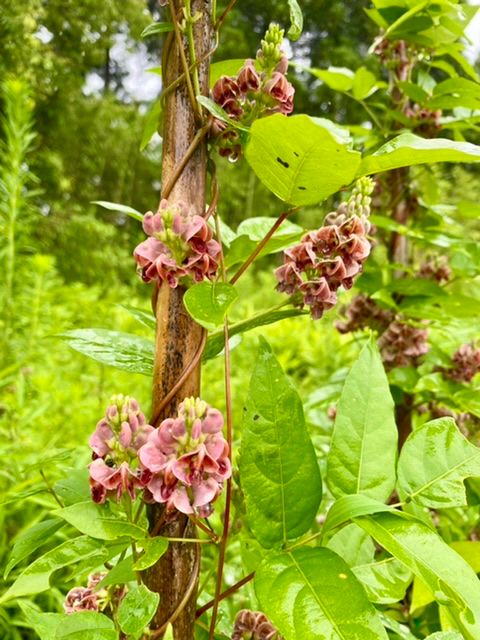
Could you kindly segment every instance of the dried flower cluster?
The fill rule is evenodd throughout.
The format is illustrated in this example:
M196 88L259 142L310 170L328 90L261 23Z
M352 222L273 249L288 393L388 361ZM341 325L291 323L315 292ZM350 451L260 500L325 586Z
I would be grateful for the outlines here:
M144 490L144 499L149 502L166 503L168 511L176 509L187 514L193 513L206 518L212 511L211 505L221 492L223 481L231 476L228 444L222 435L223 419L222 413L198 398L187 398L179 406L177 417L164 420L157 429L148 424L136 401L132 398L119 395L112 398L112 402L90 439L94 460L89 466L92 497L95 502L104 503L109 497L119 501L125 493L135 500L137 490Z
M91 574L88 578L87 587L73 587L66 595L65 600L63 605L65 613L70 614L82 611L102 611L108 602L117 604L122 600L126 593L126 586L119 586L109 593L106 589L97 589L98 585L107 574L105 571L99 573Z
M293 109L294 88L286 78L288 63L287 58L280 49L284 32L277 25L272 24L267 31L261 47L257 53L256 60L247 59L236 77L222 76L215 84L212 91L212 98L227 114L231 120L248 127L255 119L275 113L290 114ZM217 118L213 122L212 132L215 136L220 155L228 157L232 160L237 159L241 152L240 138L236 128Z
M387 369L391 369L396 367L417 366L420 357L426 354L429 349L427 342L427 330L396 320L395 319L381 336L378 342L384 364Z
M216 499L222 489L223 481L231 475L228 445L222 434L223 418L221 413L198 398L187 398L179 405L177 417L164 420L158 429L150 434L147 442L139 451L139 456L142 466L150 472L151 477L146 486L153 501L166 504L168 509L177 509L184 513L195 513L202 517L207 517L212 511L211 503Z
M471 382L475 375L480 373L480 349L476 349L473 344L464 344L452 355L452 367L444 371L445 375L453 380L460 383L464 382L468 383Z
M148 435L155 429L147 424L136 400L127 396L119 395L113 397L104 418L98 422L95 431L90 438L89 443L93 451L93 462L89 465L91 491L93 500L98 503L104 503L109 496L119 500L125 492L135 499L136 490L144 488L144 475L138 464L138 450L146 443Z
M354 277L361 272L363 263L369 255L371 246L367 236L370 229L368 218L370 210L370 195L373 189L373 181L368 178L362 178L357 183L348 202L341 205L337 210L326 215L324 226L317 230L306 234L298 244L284 252L284 264L276 270L275 274L278 281L278 290L294 296L294 303L298 306L309 306L313 318L320 318L325 311L333 307L337 301L337 291L341 285L347 290L352 286Z
M142 279L146 282L154 281L165 282L174 289L182 279L192 279L199 283L205 278L212 279L215 275L218 265L218 259L221 249L219 243L212 238L212 231L203 217L193 214L184 203L169 204L165 199L160 202L159 210L155 215L151 212L146 213L143 220L143 229L149 237L137 246L134 252L134 256L140 271Z
M451 270L446 259L432 259L434 258L428 260L421 265L417 275L421 278L435 281L440 284L449 281L451 277Z
M231 640L241 640L245 639L252 640L283 640L279 633L265 615L261 612L256 612L245 609L238 612L235 621L233 634Z
M343 312L346 317L346 321L337 321L335 325L338 331L343 334L367 328L367 327L378 331L383 332L394 319L394 314L391 310L383 309L371 298L362 293L353 298L350 304Z

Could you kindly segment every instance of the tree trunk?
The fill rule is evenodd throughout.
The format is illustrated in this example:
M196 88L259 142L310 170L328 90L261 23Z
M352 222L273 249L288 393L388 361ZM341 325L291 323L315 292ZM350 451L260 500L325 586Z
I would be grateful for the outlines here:
M173 289L164 283L153 298L157 322L152 411L155 427L164 419L174 415L180 402L188 396L198 396L200 391L200 362L198 356L202 346L203 329L190 318L183 305L183 288ZM143 578L147 586L160 594L160 605L151 625L153 629L161 629L169 619L172 623L175 640L192 640L194 636L195 611L200 545L185 543L171 543L168 550L158 563L145 572ZM184 157L198 129L198 124L184 79L176 89L168 94L164 106L162 185L166 185ZM206 143L201 142L189 160L168 196L170 202L183 202L192 208L196 214L203 215L205 211L206 193ZM164 506L158 504L147 507L150 530L161 536L188 538L195 537L195 530L187 516L178 512L166 517ZM212 46L213 31L210 0L191 0L192 16L198 11L202 17L193 25L196 59L203 59ZM163 79L165 89L184 72L178 42L172 33L166 40L163 62ZM201 93L208 94L209 59L199 65L199 77ZM165 398L195 359L199 360L167 403ZM183 0L173 0L178 22L183 18ZM182 34L181 38L187 61L191 65L186 38Z

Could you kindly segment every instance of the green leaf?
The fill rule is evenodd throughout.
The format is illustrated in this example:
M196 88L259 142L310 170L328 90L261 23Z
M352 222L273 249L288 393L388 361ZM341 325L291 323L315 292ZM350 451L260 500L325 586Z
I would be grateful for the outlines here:
M370 536L357 525L352 523L342 528L333 535L328 542L327 547L339 555L351 567L368 564L374 561L375 550L375 546Z
M359 100L363 100L373 93L376 87L377 80L374 74L365 67L360 67L355 73L353 81L352 92L355 99Z
M162 111L162 102L161 99L154 101L148 112L146 114L144 120L144 124L142 136L140 144L140 149L141 151L145 149L154 135L159 129L160 118ZM143 220L143 215L141 219Z
M133 557L130 555L117 562L104 578L101 581L98 585L98 589L102 589L112 585L125 584L134 581L136 578L136 574L133 568Z
M371 340L365 346L346 379L338 405L328 461L327 479L333 495L337 497L352 494L361 494L382 501L387 499L393 490L396 478L395 471L398 433L394 417L394 404L391 396L387 377L375 342Z
M401 500L415 502L420 505L432 508L446 508L467 505L464 479L471 477L480 477L480 449L473 445L460 433L453 418L445 417L428 422L410 434L402 449L398 465L398 489Z
M38 635L41 640L55 640L56 629L64 615L57 613L45 613L38 611L38 609L28 602L20 599L18 603L26 620L28 627L33 629Z
M208 330L212 330L223 324L225 317L233 303L237 300L238 294L234 286L230 284L221 282L211 283L207 281L191 286L186 292L183 299L184 304L191 317L199 324Z
M252 126L245 152L246 158L252 168L263 184L279 198L294 205L305 205L319 203L342 187L351 183L359 166L360 154L350 149L344 137L340 137L328 121L303 115L288 117L278 114L269 117L257 120Z
M332 66L325 70L321 69L309 68L308 71L327 85L327 86L335 91L348 92L352 89L354 77L355 75L353 71L344 67L336 67Z
M154 22L143 29L140 38L146 38L156 34L169 32L173 31L173 24L169 22Z
M412 634L407 626L401 624L391 617L385 613L379 611L379 616L382 622L386 629L393 631L395 635L392 637L396 640L418 640L418 637Z
M205 96L201 95L197 95L196 98L198 103L206 109L210 113L216 118L228 124L232 127L242 131L248 132L249 131L248 127L241 125L238 121L231 119L222 107L221 107L211 99Z
M160 597L158 593L151 592L145 585L141 584L130 590L120 603L117 615L117 621L122 631L127 634L137 637L143 630L153 617L157 609L159 603Z
M476 541L456 541L449 544L449 546L465 560L472 568L476 574L480 573L480 542ZM410 607L410 612L412 613L426 606L436 599L432 592L421 579L415 578L414 582Z
M426 637L425 640L463 640L463 636L456 631L440 631L442 632L437 632Z
M392 604L403 599L407 589L413 579L413 575L409 568L396 559L391 557L380 561L357 566L352 569L357 578L362 584L366 591L370 602L377 604Z
M321 478L314 449L306 428L301 401L296 390L284 373L266 341L261 339L259 352L251 379L249 393L245 410L240 459L240 470L248 520L256 539L266 548L295 538L308 531L313 522L321 500L322 492Z
M104 364L126 371L151 376L153 371L154 347L153 341L144 338L137 335L103 329L93 328L89 329L80 329L58 334L60 338L66 339L70 347L86 356Z
M96 204L106 209L119 212L127 215L141 222L143 221L143 214L133 208L129 206L124 205L105 201L92 201L92 204Z
M356 637L365 640L387 640L387 635L375 610L368 600L362 587L346 563L337 555L327 548L302 548L291 552L268 555L256 572L254 586L262 609L285 638L327 638L331 640L351 640Z
M356 519L355 521L392 555L399 559L402 563L411 569L413 573L424 581L435 595L437 602L448 607L449 614L464 635L466 640L474 640L480 637L480 584L474 572L462 558L457 554L426 524L398 512L390 512Z
M155 331L156 327L156 318L149 312L127 305L121 304L119 306L126 310L128 313L140 323L150 329Z
M369 175L401 167L440 162L480 162L480 147L467 142L457 142L446 139L425 139L410 133L403 133L385 144L373 154L363 158L357 172L357 176Z
M223 76L234 77L238 74L240 70L243 66L245 62L244 58L239 59L233 59L225 60L213 63L210 68L210 87L213 87L217 81L219 79Z
M138 540L145 537L145 532L141 527L120 519L113 514L107 504L103 505L99 505L89 501L78 503L52 512L53 515L64 520L86 535L103 540L114 540L120 537L126 536Z
M59 620L55 635L55 640L118 640L118 632L115 630L113 621L103 614L92 611L85 611L83 612L77 612L71 615L62 615Z
M328 512L322 531L322 538L325 538L327 533L348 522L359 516L368 515L380 512L387 512L392 510L392 507L377 501L363 495L347 495L336 500Z
M87 558L98 559L98 565L107 555L107 549L97 541L86 536L82 536L67 541L38 558L24 570L4 595L0 598L0 602L23 596L42 592L50 588L49 580L52 573L59 569L76 563Z
M138 544L144 549L143 553L133 565L134 570L138 571L142 571L155 564L168 548L168 539L158 536L159 537L147 538Z
M308 315L308 311L296 309L282 309L284 310L262 312L246 320L230 325L229 330L230 339L234 336L254 329L258 327L275 323L286 318L297 317L303 315ZM206 361L214 357L224 349L224 335L223 331L218 331L211 334L208 339L206 347L203 354L203 361Z
M65 524L60 519L48 519L32 526L21 532L17 537L9 557L9 560L4 573L4 579L6 579L13 568L37 549L50 540L51 536Z
M296 41L300 36L302 32L303 28L303 16L302 11L297 1L298 0L288 0L288 2L290 13L290 19L291 25L288 31L288 36L291 40Z
M91 499L91 495L89 483L89 476L88 469L83 469L70 470L68 477L62 479L56 482L53 488L58 496L61 498L65 506L67 506Z

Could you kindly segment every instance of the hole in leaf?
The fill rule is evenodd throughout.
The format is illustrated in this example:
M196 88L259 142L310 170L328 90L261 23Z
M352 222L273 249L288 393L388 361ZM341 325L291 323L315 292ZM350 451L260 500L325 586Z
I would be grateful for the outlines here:
M286 168L289 168L289 163L283 160L279 157L277 157L277 162L278 162L283 166Z

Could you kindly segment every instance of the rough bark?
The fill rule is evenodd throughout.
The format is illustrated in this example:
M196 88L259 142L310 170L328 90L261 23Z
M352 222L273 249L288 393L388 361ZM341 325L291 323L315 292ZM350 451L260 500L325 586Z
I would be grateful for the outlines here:
M180 402L186 397L200 395L200 364L195 366L170 400L165 405L164 400L197 354L202 342L202 328L191 319L183 305L183 291L181 287L172 289L163 283L154 299L157 322L155 362L154 367L152 413L156 426L165 418L174 414ZM167 552L158 563L145 572L144 580L148 587L160 594L160 605L151 625L153 629L160 629L171 617L175 640L192 640L194 631L199 545L184 543L171 543ZM195 136L199 125L189 97L185 80L176 89L168 94L164 107L162 185L166 185L181 161ZM201 216L205 210L206 186L206 144L201 142L168 195L170 203L181 201L192 207ZM187 517L179 512L167 517L163 505L153 505L148 508L149 530L166 537L195 537L195 529ZM211 0L191 0L192 15L200 11L201 17L194 26L196 57L202 59L212 46ZM167 87L184 72L177 42L172 34L166 41L163 59L163 86ZM208 93L208 59L198 67L201 93ZM176 15L182 20L183 0L174 0ZM188 44L182 35L184 51L189 65ZM191 595L184 601L188 591Z

